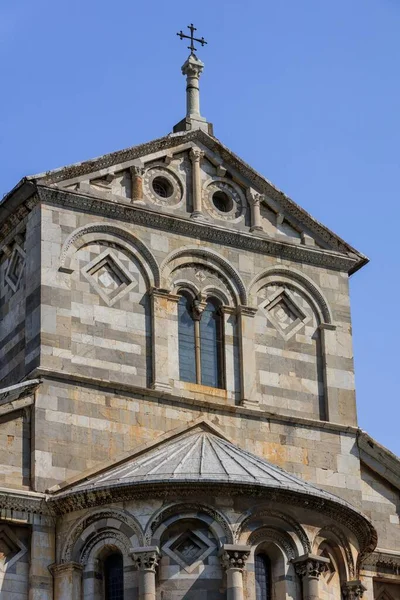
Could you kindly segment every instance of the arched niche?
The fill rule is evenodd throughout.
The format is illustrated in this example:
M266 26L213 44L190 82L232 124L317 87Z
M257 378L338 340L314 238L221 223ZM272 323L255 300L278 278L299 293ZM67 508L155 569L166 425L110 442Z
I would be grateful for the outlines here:
M234 538L230 523L218 510L203 504L185 503L172 504L157 511L146 526L145 535L145 545L159 546L163 534L166 529L175 522L183 518L188 519L200 519L211 531L217 540L219 540L220 548L224 544L230 544L234 543Z
M327 416L324 359L324 338L321 331L321 324L331 323L331 316L329 308L316 286L301 274L287 270L283 267L268 270L254 279L250 287L250 298L257 311L254 321L255 336L257 343L255 349L256 376L260 404L277 409L284 414L300 413L304 416L326 420Z
M71 273L76 267L74 260L76 252L80 249L90 244L97 242L106 242L119 246L138 260L146 274L147 283L149 287L152 286L159 287L160 279L159 268L156 259L146 245L129 231L120 227L115 226L104 223L95 223L93 224L84 226L77 229L68 236L63 245L60 257L60 270L66 272Z
M158 595L161 597L176 593L178 587L181 597L191 597L191 594L201 597L206 597L209 592L217 594L220 589L223 576L222 567L219 559L220 541L216 527L201 515L197 516L194 514L178 515L174 518L168 519L161 534L159 544L161 556L157 577L158 581L157 588Z

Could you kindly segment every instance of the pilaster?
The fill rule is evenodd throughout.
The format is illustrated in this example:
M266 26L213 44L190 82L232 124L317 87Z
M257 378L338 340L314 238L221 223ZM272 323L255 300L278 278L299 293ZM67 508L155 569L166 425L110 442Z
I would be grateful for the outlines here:
M152 307L153 332L152 341L152 373L153 377L152 388L161 391L171 391L171 387L170 380L180 378L178 372L173 372L170 366L170 359L177 355L178 350L173 345L174 339L176 347L176 332L169 329L175 324L176 319L171 319L171 316L177 317L177 305L181 296L171 294L165 290L153 288L151 291Z
M143 177L145 172L145 168L141 165L133 165L130 167L131 181L131 198L132 202L139 203L143 202Z
M255 350L255 335L254 318L258 309L243 306L239 306L238 311L240 351L241 405L255 408L259 406L257 398L256 381Z
M73 598L80 599L82 596L82 572L83 568L82 565L74 562L69 563L53 564L50 569L54 579L54 600L69 600Z

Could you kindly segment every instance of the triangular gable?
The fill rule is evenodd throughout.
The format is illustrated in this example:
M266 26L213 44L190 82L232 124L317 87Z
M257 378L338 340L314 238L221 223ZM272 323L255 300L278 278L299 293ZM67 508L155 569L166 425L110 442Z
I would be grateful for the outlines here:
M266 195L274 206L273 212L277 213L277 205L281 216L280 230L283 237L288 237L291 241L300 235L299 225L322 246L359 259L356 268L358 268L367 262L367 258L314 218L265 178L232 152L214 137L200 130L172 134L147 143L105 155L95 159L75 164L27 178L41 185L63 187L72 191L89 192L88 181L100 195L110 193L113 185L110 169L116 177L124 178L123 171L150 154L168 159L169 150L178 148L183 151L195 143L201 144L208 152L207 156L215 164L219 163L221 169L230 167L250 182L259 193ZM272 210L266 204L264 210Z

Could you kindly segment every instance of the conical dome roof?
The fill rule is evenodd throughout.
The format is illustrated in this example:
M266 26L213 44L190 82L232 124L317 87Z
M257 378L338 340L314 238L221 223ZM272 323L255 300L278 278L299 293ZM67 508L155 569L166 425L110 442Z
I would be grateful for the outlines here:
M111 465L72 485L63 486L57 494L58 497L66 495L99 492L123 487L142 486L148 484L173 484L191 483L195 484L210 483L254 486L311 495L326 500L331 500L347 505L343 500L295 476L259 457L238 447L227 439L222 433L206 422L202 422L177 436L152 445L130 457L120 460L118 464Z

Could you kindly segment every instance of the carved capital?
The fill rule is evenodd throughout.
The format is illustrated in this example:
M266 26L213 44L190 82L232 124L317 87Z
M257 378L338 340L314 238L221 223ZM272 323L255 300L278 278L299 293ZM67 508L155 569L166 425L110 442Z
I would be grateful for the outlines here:
M73 562L67 563L58 563L60 564L54 563L48 567L53 577L59 577L63 575L63 574L67 574L74 571L78 573L81 573L83 569L83 565Z
M194 77L199 78L204 68L204 63L192 54L191 54L182 67L182 74L188 77Z
M292 561L294 565L297 575L302 578L305 577L313 578L317 579L327 570L330 560L324 557L310 554L306 554Z
M206 302L203 302L201 299L197 298L193 300L192 308L193 316L194 320L200 320L203 312L205 310L206 306Z
M139 570L147 570L152 571L155 573L157 569L160 557L159 547L153 546L147 546L149 547L144 547L132 549L131 556L135 566Z
M346 582L342 586L342 591L343 597L347 600L358 600L363 597L364 591L366 591L366 587L362 584L360 580L355 580Z
M205 153L205 152L197 148L191 148L189 155L190 155L190 158L193 164L198 163L200 163L201 159L204 157Z
M130 168L130 172L132 177L138 177L142 178L144 176L145 172L145 167L141 165L132 165Z
M239 545L231 545L225 544L220 552L220 557L222 566L225 570L234 569L244 570L251 550L251 546Z
M264 195L260 194L249 188L246 192L246 197L250 205L255 206L260 206L261 200L262 202Z

